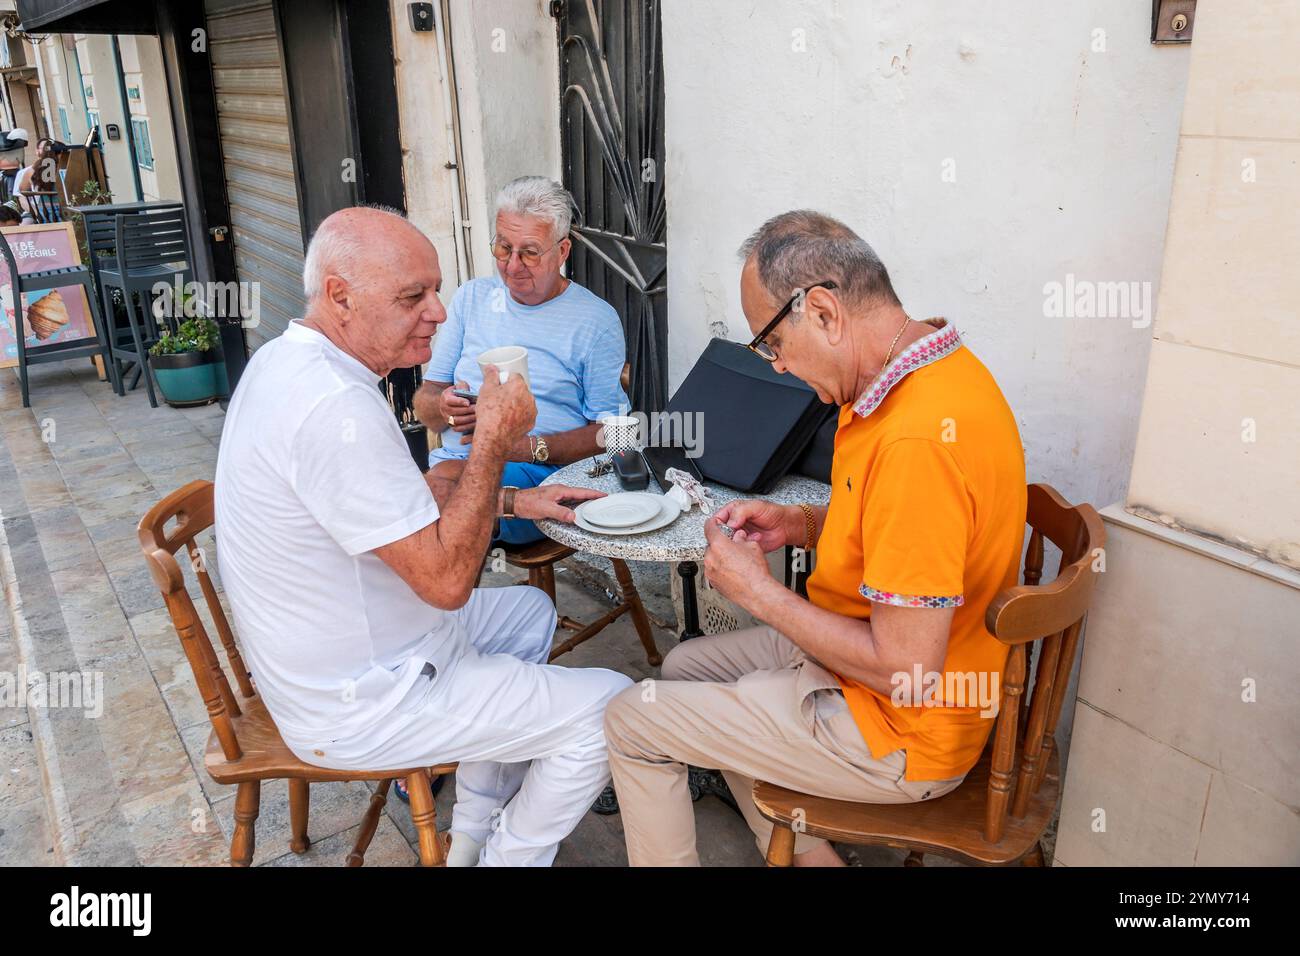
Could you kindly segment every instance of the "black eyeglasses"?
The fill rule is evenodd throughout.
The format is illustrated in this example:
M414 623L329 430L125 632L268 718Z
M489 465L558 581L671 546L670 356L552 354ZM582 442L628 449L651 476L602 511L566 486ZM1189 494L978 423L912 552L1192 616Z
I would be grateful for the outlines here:
M747 346L753 352L769 362L775 362L777 358L776 354L764 340L775 328L813 288L821 287L830 290L837 289L837 284L832 280L817 282L797 291L775 316Z

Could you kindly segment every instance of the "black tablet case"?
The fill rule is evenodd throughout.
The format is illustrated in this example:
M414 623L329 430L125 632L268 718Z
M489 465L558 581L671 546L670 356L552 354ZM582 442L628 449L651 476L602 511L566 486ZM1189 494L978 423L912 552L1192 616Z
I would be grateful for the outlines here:
M721 339L713 339L669 402L666 412L703 413L702 454L695 461L704 477L744 492L765 493L793 468L824 423L838 415L837 406L823 404L811 388L793 375L776 373L773 366L740 344Z

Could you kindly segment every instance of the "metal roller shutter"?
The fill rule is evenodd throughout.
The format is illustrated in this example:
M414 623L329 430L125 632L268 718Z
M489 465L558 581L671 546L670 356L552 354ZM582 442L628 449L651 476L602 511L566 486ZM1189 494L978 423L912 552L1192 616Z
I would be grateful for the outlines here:
M251 350L277 336L291 320L303 314L302 272L304 249L279 39L271 3L242 0L205 0L208 36L235 259L240 281L260 281L260 323L246 331Z

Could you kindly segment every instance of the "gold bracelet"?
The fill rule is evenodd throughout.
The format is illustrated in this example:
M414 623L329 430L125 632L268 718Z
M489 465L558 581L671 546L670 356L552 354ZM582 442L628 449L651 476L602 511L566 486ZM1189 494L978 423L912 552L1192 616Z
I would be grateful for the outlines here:
M797 506L803 513L805 521L805 543L802 550L809 551L813 550L816 542L816 519L812 508L805 503L799 503Z

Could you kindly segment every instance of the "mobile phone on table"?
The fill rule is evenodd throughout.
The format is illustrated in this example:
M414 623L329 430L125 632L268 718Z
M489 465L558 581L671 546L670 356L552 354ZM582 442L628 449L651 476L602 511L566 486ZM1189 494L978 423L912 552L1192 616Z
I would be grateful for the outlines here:
M465 389L454 389L453 394L458 397L467 400L472 404L476 404L477 397L476 393Z

